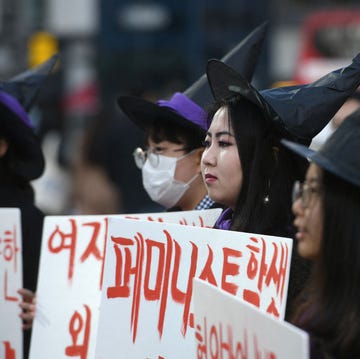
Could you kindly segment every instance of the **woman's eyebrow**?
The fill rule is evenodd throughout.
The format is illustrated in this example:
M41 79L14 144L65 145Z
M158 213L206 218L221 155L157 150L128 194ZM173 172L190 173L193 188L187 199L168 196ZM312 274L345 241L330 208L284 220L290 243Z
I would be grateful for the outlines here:
M217 138L223 136L221 135L226 135L234 137L234 136L231 132L227 131L219 131L221 132L217 132L215 136Z
M231 132L227 131L219 131L221 132L217 132L215 135L216 138L218 138L222 136L223 135L228 135L234 137L234 136ZM207 136L212 137L212 136L211 132L207 132L206 135Z
M320 178L316 177L312 177L310 178L305 180L306 183L309 184L318 183L320 182Z

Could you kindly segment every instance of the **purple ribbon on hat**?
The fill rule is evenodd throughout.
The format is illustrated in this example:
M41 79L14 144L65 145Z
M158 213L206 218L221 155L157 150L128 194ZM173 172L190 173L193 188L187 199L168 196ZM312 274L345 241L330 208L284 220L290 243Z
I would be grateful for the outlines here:
M172 96L170 100L160 100L156 102L161 107L165 107L169 108L177 113L194 124L200 127L205 130L209 129L208 128L207 121L207 115L205 111L199 106L182 93L177 92Z
M15 114L16 114L19 119L28 127L32 129L34 129L34 127L29 118L25 110L17 100L12 96L6 93L7 92L0 91L0 102L4 104L7 107Z

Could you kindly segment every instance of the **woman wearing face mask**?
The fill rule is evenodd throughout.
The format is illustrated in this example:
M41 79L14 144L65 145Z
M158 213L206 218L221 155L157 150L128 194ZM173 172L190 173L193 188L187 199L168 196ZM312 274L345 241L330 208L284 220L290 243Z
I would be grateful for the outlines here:
M205 209L214 206L214 202L209 198L200 173L200 161L203 150L202 143L207 126L207 115L203 109L212 102L211 94L205 74L183 93L175 93L169 101L160 100L155 104L139 98L124 96L119 97L118 104L125 114L137 125L146 132L146 150L138 149L134 152L136 164L142 170L143 184L150 197L156 202L168 209L186 210ZM265 23L255 29L227 54L223 57L223 61L237 69L242 75L250 81L252 77L265 36L267 24Z
M303 178L306 167L306 161L295 156L288 150L280 146L280 137L286 137L301 143L309 144L313 136L323 128L350 94L354 92L360 83L360 56L358 55L349 67L333 72L314 83L307 85L258 91L235 71L219 61L213 60L208 63L207 75L214 96L218 101L211 124L205 139L205 149L202 159L202 171L209 195L213 200L227 207L216 223L216 228L280 236L293 237L291 209L291 193L294 180ZM291 268L286 319L291 312L293 300L303 285L308 273L308 266L297 254L294 246ZM334 91L335 86L339 91Z
M182 93L175 93L169 101L161 100L155 104L139 98L123 96L118 99L118 104L128 117L146 132L146 151L138 147L133 154L136 164L142 171L143 185L151 199L163 206L168 210L189 210L210 208L214 203L208 196L201 175L200 163L203 150L202 141L207 127L207 115L204 110Z
M288 141L283 142L288 148L311 161L304 184L295 183L293 211L295 217L294 223L297 228L296 238L300 255L314 263L312 272L308 282L299 299L299 304L292 322L310 333L311 359L332 358L360 358L360 261L360 250L360 111L358 110L344 121L318 152Z

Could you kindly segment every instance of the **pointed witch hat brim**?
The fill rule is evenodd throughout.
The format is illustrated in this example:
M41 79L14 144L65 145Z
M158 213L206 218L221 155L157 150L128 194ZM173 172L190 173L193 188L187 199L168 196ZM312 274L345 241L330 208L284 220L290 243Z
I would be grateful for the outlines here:
M217 60L209 60L207 68L207 74L209 83L214 96L217 100L229 98L238 95L247 99L260 108L264 115L270 122L280 137L284 137L304 144L309 145L312 138L322 130L343 104L356 90L360 84L360 54L358 54L349 66L332 72L324 76L320 79L310 84L275 88L266 90L257 90L245 79L233 69Z
M8 81L4 82L0 81L0 90L5 92L16 98L25 110L27 113L36 101L38 95L43 84L46 80L54 68L56 64L59 60L59 54L55 54L45 62L34 68L21 73L12 78Z
M159 100L156 104L143 99L130 96L119 96L116 103L129 119L142 129L146 129L150 125L157 119L180 125L195 131L201 131L202 133L207 130L207 115L203 109L213 102L213 98L205 74L192 85L182 93L175 93L173 97L168 101L164 100ZM228 53L221 60L237 69L246 79L251 80L263 45L268 25L266 22L255 29L244 39Z
M360 187L360 110L357 110L346 118L338 128L324 144L319 151L312 150L307 147L297 143L285 140L281 140L281 143L290 150L307 159L314 162L322 168L326 170L348 182Z
M40 177L44 170L45 164L40 142L37 136L35 135L33 126L28 116L27 112L34 103L41 87L51 72L60 56L56 55L37 68L24 72L8 81L0 83L0 126L1 132L11 144L17 157L14 166L14 171L22 177L31 180Z
M205 111L184 95L180 93L175 93L169 101L161 100L156 103L154 103L138 97L128 96L118 96L117 103L120 108L133 123L143 130L145 130L156 121L177 125L181 126L195 133L199 133L202 135L207 131L207 116Z

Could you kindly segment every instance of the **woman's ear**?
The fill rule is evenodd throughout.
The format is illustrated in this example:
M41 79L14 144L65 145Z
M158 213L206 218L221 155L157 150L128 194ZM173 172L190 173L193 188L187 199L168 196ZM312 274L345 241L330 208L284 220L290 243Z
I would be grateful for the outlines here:
M0 138L0 158L4 157L7 152L9 145L8 141L4 138Z

